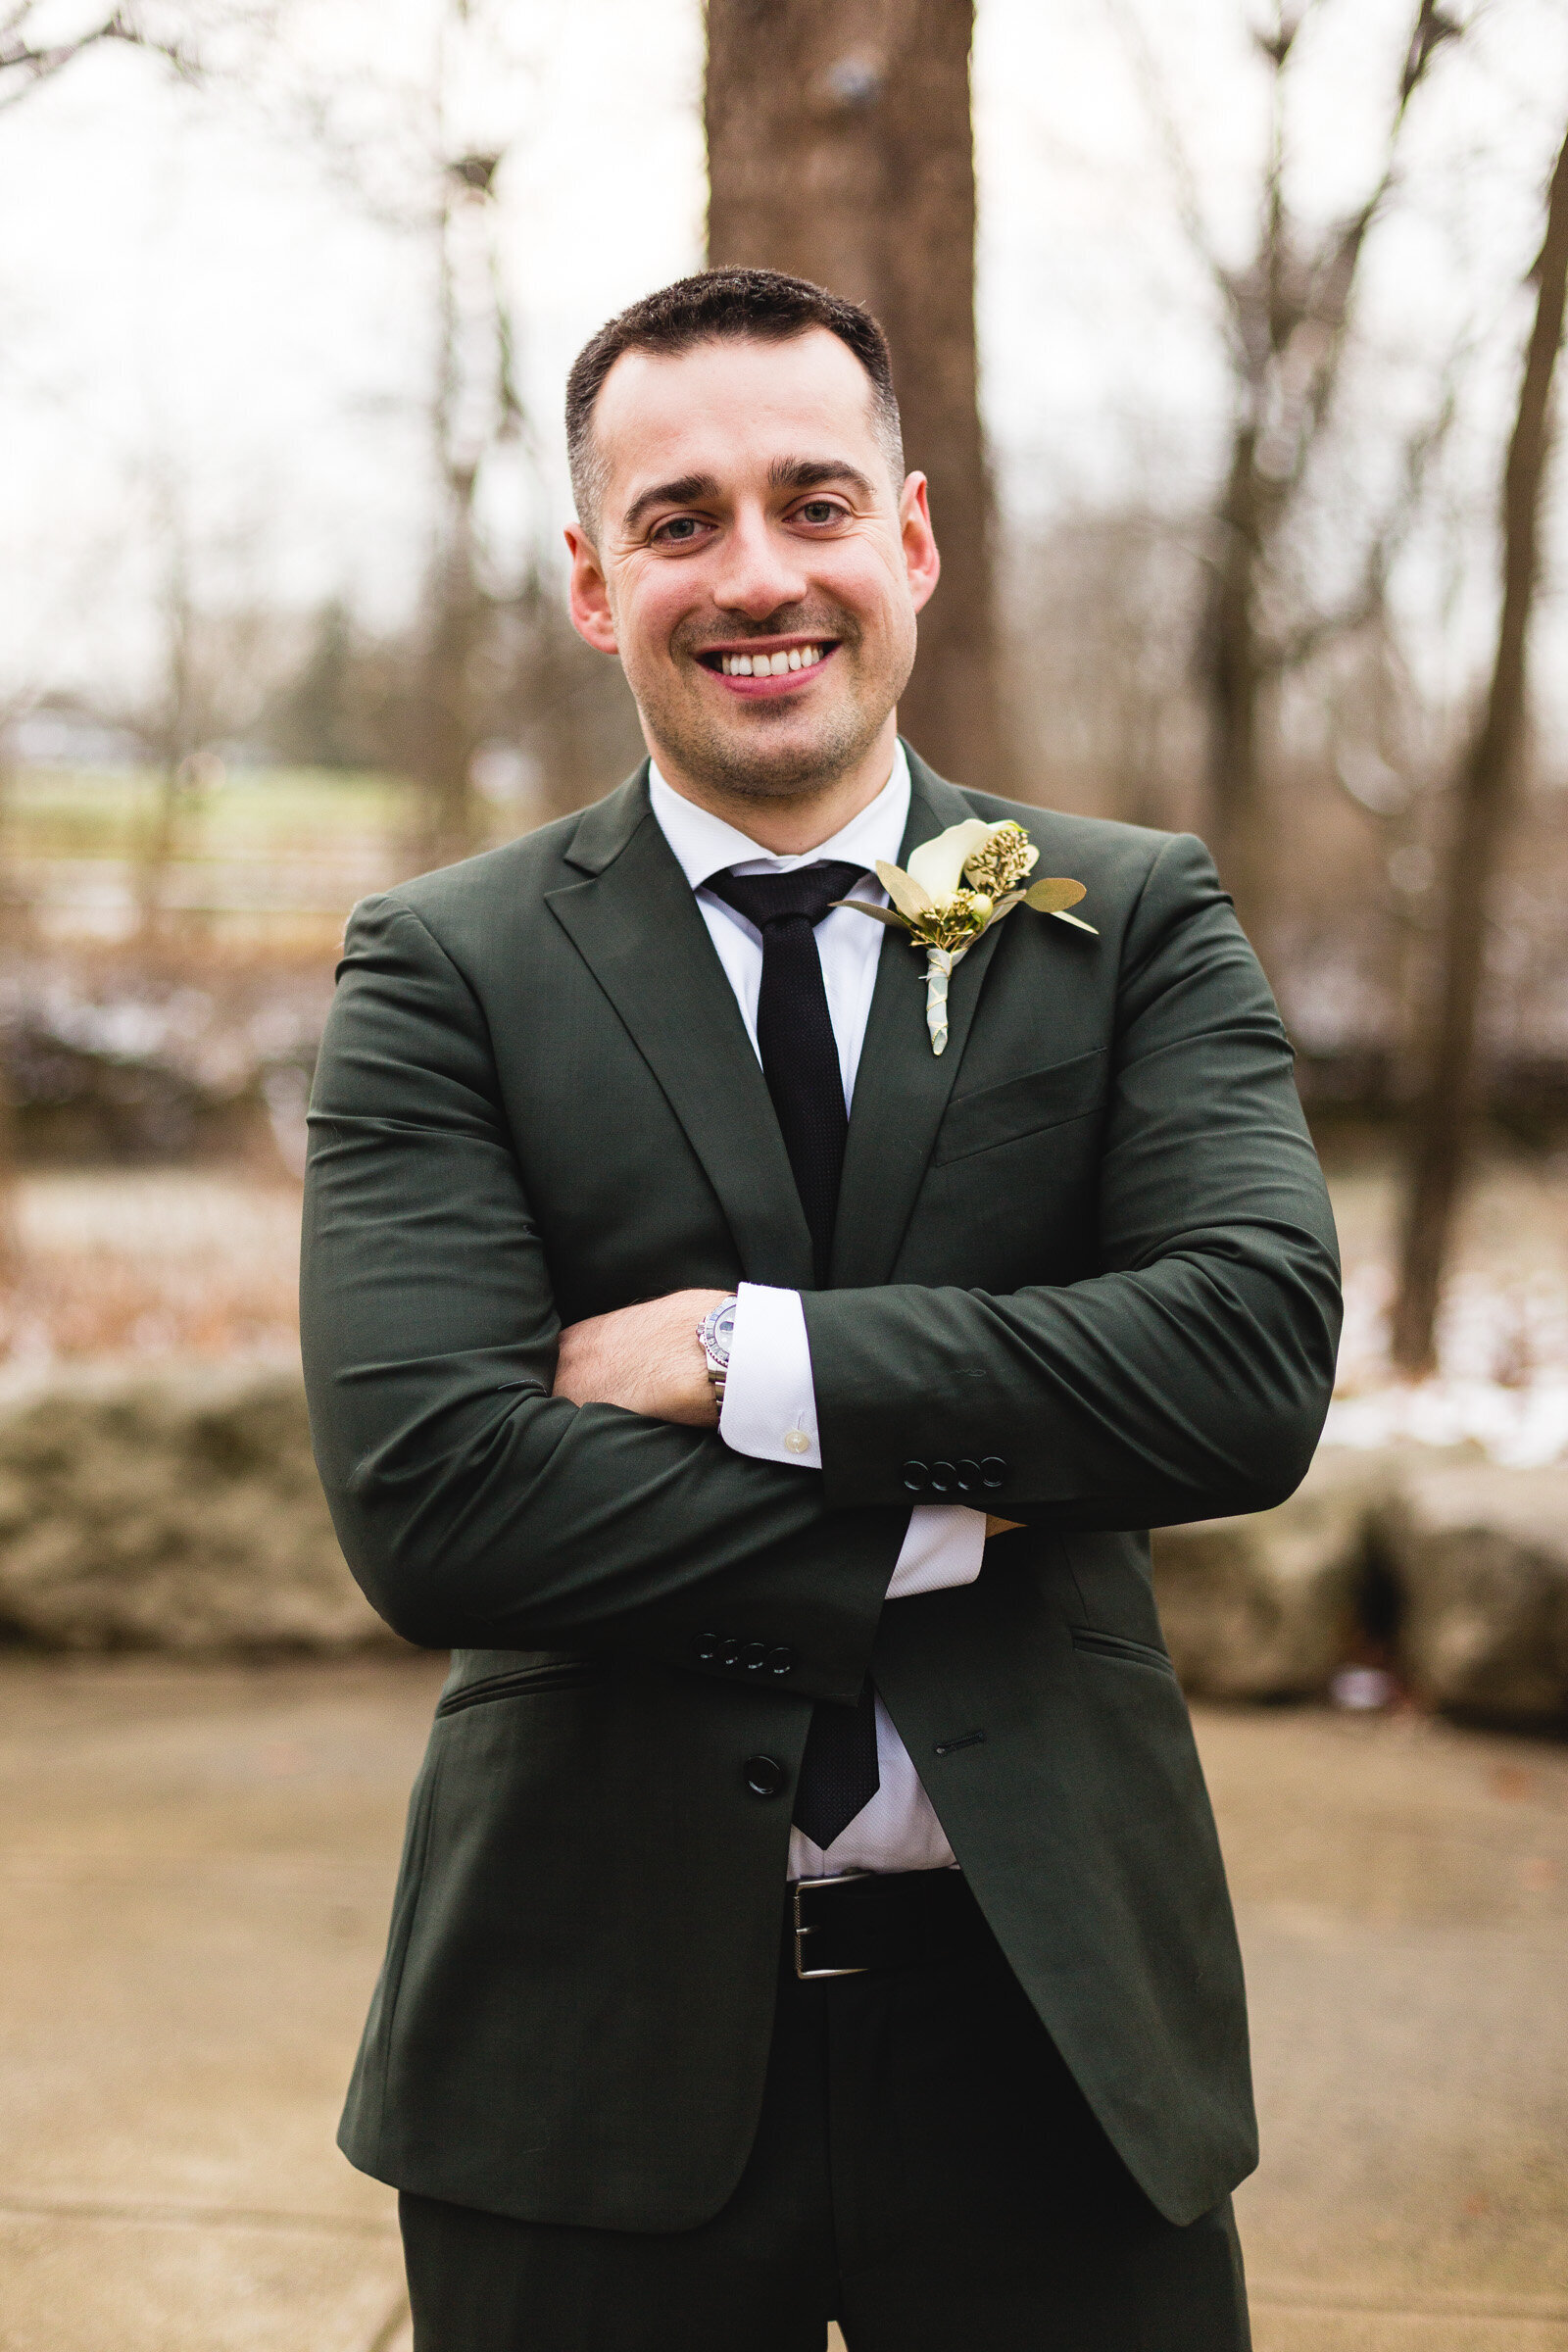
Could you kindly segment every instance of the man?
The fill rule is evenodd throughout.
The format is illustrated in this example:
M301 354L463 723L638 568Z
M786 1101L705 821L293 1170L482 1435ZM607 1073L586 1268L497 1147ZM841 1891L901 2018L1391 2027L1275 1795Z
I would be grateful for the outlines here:
M1149 1588L1147 1527L1275 1504L1303 1473L1329 1395L1339 1311L1332 1223L1269 994L1200 843L989 800L941 781L896 736L896 709L939 566L922 475L904 471L885 342L868 315L796 279L727 270L670 286L611 321L580 355L568 388L573 621L629 678L651 761L608 800L499 851L368 901L354 915L316 1091L302 1291L318 1457L349 1561L390 1624L455 1655L413 1803L389 1943L343 2126L350 2159L399 2189L418 2352L806 2352L837 2318L853 2351L1231 2352L1249 2337L1228 2192L1255 2162L1241 1974L1207 1799ZM926 961L890 915L878 875L956 824L984 844L1005 819L1025 829L1039 874L1085 886L1077 927L1014 904L953 964L941 1054L927 1022Z

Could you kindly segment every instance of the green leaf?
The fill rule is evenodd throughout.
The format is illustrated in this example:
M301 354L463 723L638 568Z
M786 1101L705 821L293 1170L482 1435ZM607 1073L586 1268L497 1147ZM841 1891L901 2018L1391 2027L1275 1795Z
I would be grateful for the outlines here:
M893 909L876 906L862 900L829 903L833 907L844 907L863 913L891 928L906 930L909 928L907 919Z
M1025 894L1028 905L1036 910L1045 913L1058 913L1080 902L1087 895L1086 886L1076 880L1060 877L1046 877L1034 883Z
M924 888L896 865L886 860L877 860L875 870L890 899L901 913L912 920L933 911L933 901Z

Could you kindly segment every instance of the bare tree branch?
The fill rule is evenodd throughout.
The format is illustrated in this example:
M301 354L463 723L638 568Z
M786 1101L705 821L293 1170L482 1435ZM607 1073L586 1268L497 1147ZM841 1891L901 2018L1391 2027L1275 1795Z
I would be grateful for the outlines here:
M1409 1137L1398 1294L1394 1314L1393 1352L1400 1370L1417 1378L1435 1369L1435 1326L1470 1146L1477 1069L1477 1027L1486 939L1498 863L1515 795L1527 718L1527 654L1540 569L1540 537L1550 444L1553 386L1568 307L1568 139L1565 135L1549 184L1543 246L1530 273L1538 294L1504 474L1502 500L1502 600L1491 690L1456 777L1454 829L1448 848L1440 958L1428 1016L1423 1086Z
M0 31L0 111L20 103L43 82L53 78L85 52L109 42L140 48L161 56L183 77L191 76L195 63L181 43L155 36L140 26L131 13L121 8L85 32L66 42L36 44L27 38L27 20L36 13L32 0L12 10Z

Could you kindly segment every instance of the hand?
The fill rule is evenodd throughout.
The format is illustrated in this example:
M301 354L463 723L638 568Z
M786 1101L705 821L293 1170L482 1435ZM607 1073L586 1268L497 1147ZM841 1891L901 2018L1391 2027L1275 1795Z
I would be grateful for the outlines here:
M696 1334L699 1323L729 1295L721 1291L690 1290L590 1318L562 1330L553 1392L578 1404L609 1403L645 1416L686 1426L716 1429L720 1409L708 1374L706 1356Z
M986 1517L986 1540L1015 1530L1024 1524L1012 1521L988 1513Z

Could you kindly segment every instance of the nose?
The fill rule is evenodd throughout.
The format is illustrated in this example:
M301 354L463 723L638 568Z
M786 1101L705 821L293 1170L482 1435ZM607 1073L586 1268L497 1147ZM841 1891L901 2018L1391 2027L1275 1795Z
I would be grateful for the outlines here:
M711 587L715 603L723 610L734 612L757 623L784 608L805 600L808 584L796 543L770 526L767 515L760 509L741 509L723 539L720 563Z

